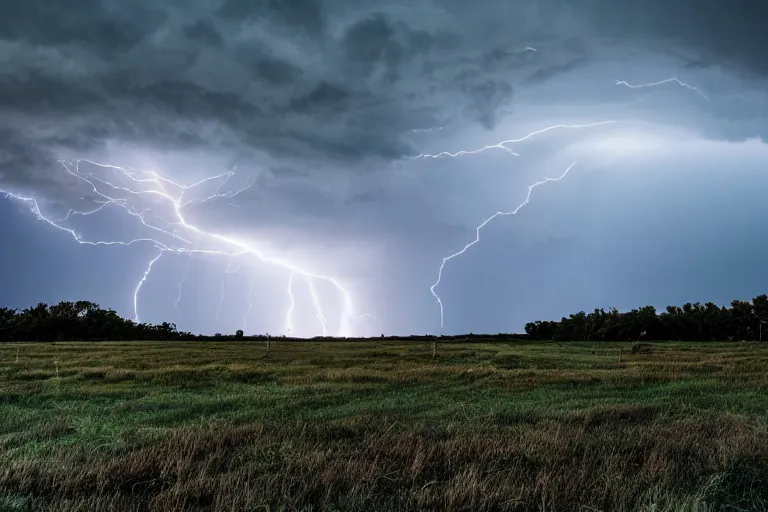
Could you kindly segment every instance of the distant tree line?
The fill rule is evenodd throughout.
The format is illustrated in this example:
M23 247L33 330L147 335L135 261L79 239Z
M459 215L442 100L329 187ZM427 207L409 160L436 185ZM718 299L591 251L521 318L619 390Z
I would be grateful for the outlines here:
M159 325L140 323L121 317L113 310L100 308L97 304L86 301L70 302L66 301L50 306L43 303L22 310L12 309L6 307L0 308L0 341L48 341L71 340L176 340L193 338L193 334L178 331L175 324L164 322Z
M749 301L734 300L729 307L712 304L688 303L681 306L668 306L660 315L652 305L620 313L616 308L595 310L588 314L583 311L557 321L535 321L525 325L525 334L510 334L484 335L471 334L450 336L418 335L404 337L380 336L380 340L445 341L511 341L524 339L564 341L629 341L652 340L704 341L715 340L755 340L768 339L768 315L768 295L760 295ZM0 341L141 340L169 341L174 340L299 340L282 336L259 335L245 336L242 330L230 335L216 334L212 336L197 335L178 330L175 324L166 322L160 324L140 323L121 317L113 309L102 309L97 304L86 301L70 302L66 301L50 306L43 303L22 310L0 307ZM352 340L353 338L315 337L316 341Z
M69 302L65 301L51 306L41 303L33 307L22 309L0 308L0 341L71 341L76 340L91 341L98 340L109 341L150 340L166 341L177 340L225 341L229 340L260 341L275 339L290 341L299 341L299 339L266 334L246 336L241 329L229 335L218 333L210 336L198 335L178 330L175 324L166 322L157 325L148 323L138 323L120 316L113 309L103 309L97 304L86 301ZM463 340L477 335L466 335L441 337L442 340ZM433 334L406 338L414 341L437 339ZM316 337L315 341L334 341L351 338ZM381 339L404 339L401 337L386 337L382 334Z
M140 323L121 317L113 309L103 309L97 304L87 301L69 302L65 301L51 306L43 303L22 310L5 307L0 308L0 342L39 341L108 341L153 340L162 341L185 340L216 341L238 340L247 341L261 341L278 339L288 341L306 341L303 339L265 334L246 336L241 329L232 334L197 335L189 332L179 331L174 323L164 322L160 324ZM440 336L440 341L480 341L494 339L512 340L527 336L502 334L489 336L469 335ZM398 340L425 341L438 339L433 335L416 335L408 337L386 337L382 334L380 340ZM360 338L339 338L319 336L312 339L316 341L331 341L352 340Z
M624 341L657 340L700 341L760 340L768 336L768 331L762 332L768 325L768 295L762 294L749 301L733 300L728 308L711 303L687 303L682 306L668 306L660 315L652 305L620 313L615 307L608 310L596 309L591 313L580 312L563 318L559 321L537 321L526 324L525 330L530 339L541 340L574 341Z

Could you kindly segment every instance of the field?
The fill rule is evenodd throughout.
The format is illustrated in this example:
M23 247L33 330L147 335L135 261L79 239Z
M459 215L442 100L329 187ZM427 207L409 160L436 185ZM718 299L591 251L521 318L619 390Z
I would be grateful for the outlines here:
M596 343L439 344L435 360L430 344L417 342L293 343L277 341L268 352L262 342L0 344L0 511L252 510L384 511L413 510L619 511L767 510L768 502L768 343L654 344L646 353L631 353L630 344Z

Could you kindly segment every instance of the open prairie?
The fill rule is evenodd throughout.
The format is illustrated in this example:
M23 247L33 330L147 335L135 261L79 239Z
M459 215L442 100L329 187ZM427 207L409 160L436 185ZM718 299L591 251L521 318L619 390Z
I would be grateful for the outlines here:
M0 511L267 510L367 511L374 510L664 511L767 510L768 503L768 346L757 343L659 343L633 351L628 343L440 343L434 360L429 342L275 342L269 348L258 342L17 343L0 345Z

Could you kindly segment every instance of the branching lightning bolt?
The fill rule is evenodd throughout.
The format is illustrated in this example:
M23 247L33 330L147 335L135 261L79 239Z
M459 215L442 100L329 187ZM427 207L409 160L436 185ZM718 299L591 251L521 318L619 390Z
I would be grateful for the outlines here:
M498 217L515 215L526 205L530 202L532 191L537 187L549 183L559 181L566 177L571 170L578 162L573 162L558 178L546 178L536 182L528 187L527 195L524 201L514 209L510 211L498 211L483 221L476 229L476 238L465 246L459 251L443 259L439 268L437 280L430 288L431 293L435 298L440 308L440 327L444 328L444 309L442 301L438 294L436 293L436 289L441 282L443 272L447 262L465 253L473 246L480 242L480 232L485 226Z
M423 159L430 158L435 159L443 157L448 157L453 158L470 155L474 155L491 150L502 150L514 156L518 156L520 154L506 146L513 144L523 142L536 136L550 131L562 129L581 129L602 126L621 122L614 120L605 121L585 124L576 124L572 125L562 124L547 127L530 133L521 138L505 140L495 144L483 146L484 147L472 150L463 150L455 152L442 152L434 154L428 154L422 153L412 158Z
M650 88L670 83L675 83L680 86L695 92L706 100L708 100L707 96L698 88L682 81L675 77L659 81L640 84L631 84L626 81L620 80L615 80L615 84L618 86L625 86L633 89Z
M562 180L577 163L573 162L559 178L549 178L536 182L530 186L525 200L514 210L507 212L497 212L483 221L476 229L476 238L465 246L459 251L443 259L439 268L437 280L429 289L438 303L440 310L440 327L444 328L444 307L441 299L435 290L441 282L444 269L447 262L463 254L480 241L480 231L489 223L497 217L517 214L519 210L529 203L533 189L546 183ZM474 155L491 150L502 150L514 156L520 155L508 146L512 144L523 142L535 136L557 129L586 128L617 123L620 121L611 120L597 123L570 125L561 124L548 127L532 132L525 136L517 139L511 139L472 150L462 150L455 152L442 152L434 154L420 154L414 159L429 158L435 159L445 157L455 158L470 155ZM640 84L632 84L622 80L615 80L616 85L634 89L655 87L670 83L675 83L682 87L695 92L703 98L708 99L706 95L698 88L682 81L677 78L670 78L665 80ZM530 50L535 51L532 47Z
M222 199L231 199L244 192L254 185L253 181L238 190L221 192L233 176L234 171L208 177L189 185L180 184L153 171L136 171L113 165L86 160L71 162L63 160L59 162L68 174L87 185L99 206L86 211L70 210L63 219L55 220L44 214L36 197L0 190L3 197L27 203L36 217L53 227L70 235L77 243L94 246L131 246L137 244L148 244L154 246L159 252L149 263L146 270L134 290L134 317L138 323L139 294L143 285L149 278L154 264L166 253L194 255L215 255L227 257L230 261L239 256L253 256L258 261L288 270L291 275L288 287L290 305L285 322L288 329L292 329L292 317L295 301L292 291L293 274L302 275L310 285L316 316L322 320L324 335L327 328L319 299L314 292L314 281L327 281L343 298L343 307L339 319L339 336L347 336L354 309L350 294L338 279L310 271L284 259L267 254L247 241L203 229L189 222L185 215L185 208L194 203L207 203ZM104 210L109 206L118 207L136 219L146 228L156 234L169 238L172 242L146 237L132 239L127 241L113 240L87 240L74 229L63 224L74 217L93 215ZM169 220L157 214L149 207L138 212L131 204L132 200L145 197L154 199L171 210L173 217ZM215 193L203 198L186 198L188 193L203 185L217 180L221 182ZM114 172L128 185L83 171L80 166L85 163L90 164L101 170ZM204 240L215 248L199 248L197 244L190 241L193 236L199 241ZM181 297L181 286L186 278L187 268L179 285L179 294L175 306L179 304ZM192 237L186 237L179 233L189 233Z

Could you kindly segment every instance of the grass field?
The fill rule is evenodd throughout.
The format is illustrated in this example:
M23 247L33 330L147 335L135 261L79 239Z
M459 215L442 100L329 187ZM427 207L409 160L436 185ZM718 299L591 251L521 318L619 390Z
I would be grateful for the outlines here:
M73 343L0 345L0 512L31 510L218 510L310 510L327 511L416 510L681 511L768 510L768 344L654 344L652 353L630 354L628 344L550 343L470 344L440 345L434 361L429 343L289 343L273 342L269 354L262 343Z

